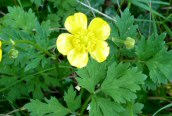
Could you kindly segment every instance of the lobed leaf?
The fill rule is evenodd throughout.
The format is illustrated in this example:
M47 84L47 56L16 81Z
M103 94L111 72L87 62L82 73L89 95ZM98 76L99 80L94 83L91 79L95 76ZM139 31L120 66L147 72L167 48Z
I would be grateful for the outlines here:
M134 16L131 16L131 15L128 8L126 9L125 10L125 11L121 13L121 17L117 16L116 17L116 23L115 23L118 30L119 35L114 35L114 37L117 37L121 39L126 39L128 37L135 38L137 34L137 30L138 26L136 25L134 25Z
M90 104L90 111L89 116L114 116L112 115L116 116L120 116L119 113L120 112L124 111L124 107L123 109L122 105L120 105L117 103L109 99L104 98L96 96L97 97L93 97L92 100Z
M26 104L27 105L24 105L25 108L29 110L27 111L29 111L31 116L64 116L69 113L69 110L60 104L60 103L56 98L52 97L50 100L46 99L45 98L46 103L44 103L38 100L31 100L31 102Z
M147 66L149 72L148 73L150 78L153 82L155 85L164 84L171 80L172 79L171 74L172 76L172 72L168 69L171 69L172 67L172 60L171 62L172 56L172 51L167 51L167 48L166 48L164 39L166 35L165 33L162 34L156 37L153 35L147 40L144 38L142 38L140 42L138 44L136 48L136 52L139 62L140 60L142 64L140 65L146 65L146 68ZM150 88L152 88L150 84L148 82L147 85ZM151 81L146 81L149 82Z
M77 110L80 106L81 104L81 96L79 95L80 96L76 96L76 90L75 92L73 86L70 86L67 92L65 92L64 99L64 100L66 103L69 109L71 109L73 111Z
M108 95L113 98L113 100L119 103L125 103L127 101L131 101L131 100L136 98L137 97L135 92L141 89L139 85L144 83L145 78L146 80L146 75L145 75L140 72L138 72L137 68L131 68L130 69L129 64L124 64L120 63L120 64L113 63L108 69L107 75L101 86L101 91L107 95Z
M86 89L91 93L93 93L95 89L95 86L101 81L105 78L107 67L106 69L106 65L105 63L101 63L101 64L97 62L94 60L90 60L89 64L84 68L78 70L77 73L80 77L81 78L77 78L78 84L82 87Z

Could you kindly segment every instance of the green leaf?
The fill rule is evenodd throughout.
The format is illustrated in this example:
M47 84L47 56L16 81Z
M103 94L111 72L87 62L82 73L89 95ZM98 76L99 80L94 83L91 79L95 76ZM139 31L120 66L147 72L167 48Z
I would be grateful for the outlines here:
M99 63L94 60L90 60L89 64L84 68L78 70L77 73L80 77L81 78L77 78L78 84L82 87L86 89L91 93L94 93L95 88L96 84L97 84L102 80L105 78L107 67L106 69L106 64L104 63Z
M154 35L150 36L151 37L146 40L143 36L140 42L139 40L137 47L136 45L136 53L139 59L140 60L142 61L150 59L152 57L157 53L163 48L165 47L165 42L163 41L166 35L167 34L163 33L162 34L156 37Z
M128 8L123 12L122 11L121 17L117 16L116 15L116 20L117 22L115 23L118 30L119 36L118 35L114 35L112 36L117 37L121 39L126 39L128 37L135 38L137 34L137 30L138 26L136 25L134 25L134 16L131 16L131 15Z
M27 88L29 93L32 93L33 98L36 99L42 100L44 96L43 91L46 92L50 91L49 90L48 85L47 87L46 82L43 81L43 78L38 78L41 76L37 75L36 77L31 75L31 76L27 78L31 78L27 80L26 81Z
M139 85L144 83L145 78L146 80L146 75L145 75L140 72L139 73L136 67L132 68L128 67L131 65L127 64L121 64L123 63L117 64L114 62L108 69L107 76L101 86L101 91L113 98L114 101L121 103L125 103L127 101L131 101L131 100L136 98L137 97L135 93L138 90L140 90L140 86Z
M50 24L52 28L56 28L60 27L60 22L59 24L60 20L60 17L56 14L48 14L47 19L50 20ZM60 30L55 30L58 31Z
M35 39L38 44L42 45L42 47L48 47L46 46L48 42L48 37L50 34L50 29L49 31L50 27L50 21L49 20L47 21L43 21L40 26L39 22L36 23L36 29L35 27L36 31L35 29L36 32L35 37L36 35L36 39Z
M45 98L46 103L44 103L38 100L31 100L31 102L26 104L27 105L24 105L25 108L29 110L27 111L29 111L31 116L64 116L69 113L69 110L60 104L60 103L56 98L52 97L50 100L46 99Z
M104 5L105 0L90 0L90 3L92 7L96 9L100 9L102 6L103 5ZM87 2L86 1L86 3L87 3Z
M53 17L58 19L57 22L59 19L60 17L61 19L60 20L64 21L66 18L67 17L74 14L76 11L77 13L77 9L80 8L80 4L75 0L50 0L50 2L53 2L54 7L58 9L56 14L58 15L59 18L56 17Z
M39 6L45 1L43 0L30 0L31 2L32 3L33 3L38 6Z
M39 57L34 59L29 63L28 63L24 70L25 72L35 68L40 64L41 58L42 57Z
M141 61L142 65L146 65L149 71L149 76L152 81L157 85L163 83L165 84L168 81L172 79L171 74L172 76L172 72L168 69L171 69L172 67L172 60L171 62L172 56L172 51L167 51L167 49L165 45L165 41L163 41L165 37L166 34L164 33L160 35L156 37L155 38L153 34L147 41L144 37L140 42L139 42L136 48L136 53L139 61ZM148 83L148 86L150 89L149 85Z
M16 77L12 77L10 78L5 76L1 77L3 76L1 74L0 82L0 86L5 86L9 85L14 82L18 80L17 79Z
M16 99L20 99L20 97L25 96L29 96L27 89L27 88L24 83L19 83L21 84L18 84L14 86L9 90L8 94L7 99L11 101L15 101Z
M8 7L8 9L9 13L4 16L2 23L4 26L8 26L16 29L21 29L27 32L30 32L30 34L35 27L35 24L37 20L37 19L31 9L28 10L28 12L25 12L22 8L18 7Z
M142 110L144 105L140 103L134 103L130 102L126 104L125 103L124 109L125 107L125 111L121 112L120 115L121 116L126 116L130 114L130 116L138 116L139 113L141 113L141 109Z
M119 115L118 114L118 113L124 111L123 107L121 106L123 105L120 105L113 101L112 100L99 97L93 97L90 104L90 109L89 116L121 116Z
M81 96L79 95L80 96L76 96L76 91L74 91L73 86L70 86L67 92L65 92L64 99L69 109L71 109L73 111L77 110L79 108L81 104Z
M51 87L60 87L61 84L59 79L56 77L51 77L53 76L47 73L45 73L44 72L43 77L45 81L44 83L48 86ZM50 71L50 73L51 73L51 72Z
M146 64L150 72L149 73L150 78L152 79L154 83L159 84L163 83L164 84L165 84L172 79L172 71L168 69L172 69L172 60L171 62L172 56L172 50L167 52L167 49L163 49L152 58L146 62Z

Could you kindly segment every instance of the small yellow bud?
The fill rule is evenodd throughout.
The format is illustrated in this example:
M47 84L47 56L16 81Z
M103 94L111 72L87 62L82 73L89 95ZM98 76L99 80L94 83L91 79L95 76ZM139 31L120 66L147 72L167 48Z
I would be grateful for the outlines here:
M125 45L127 49L131 49L134 48L135 42L135 40L133 38L129 37L128 36L124 42Z
M19 54L18 50L14 49L15 48L12 48L9 53L10 58L13 58L14 59L18 57L18 52Z

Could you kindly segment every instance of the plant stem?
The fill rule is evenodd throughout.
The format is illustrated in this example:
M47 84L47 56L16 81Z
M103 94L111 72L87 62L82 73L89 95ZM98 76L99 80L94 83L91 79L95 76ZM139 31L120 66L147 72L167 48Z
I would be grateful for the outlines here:
M124 40L112 37L112 41L115 42L124 44Z
M41 51L45 53L46 55L51 56L53 55L48 51L43 48L39 45L31 41L27 40L17 40L13 42L15 43L14 44L29 44L35 47L36 49ZM8 44L6 45L11 44L12 44L10 41L4 41L3 44Z
M43 52L47 55L52 56L51 52L50 54L49 51L46 50L39 45L31 41L27 40L18 40L14 42L17 44L21 44L19 43L28 44L29 44L33 46L38 50L42 51Z
M121 8L119 2L119 0L116 1L118 6L118 10L120 13L121 14L122 13Z
M25 77L13 83L12 83L6 87L1 89L0 88L0 92L2 92L17 84L29 78L27 77L30 77L30 79L34 78L35 75L45 72L47 72L47 71L55 69L55 67L51 67L53 68L46 69L38 72Z
M97 89L94 93L95 94L99 93L101 90L101 88Z
M84 103L80 113L81 116L83 115L83 113L88 106L88 104L92 98L93 96L94 95L100 92L101 91L100 87L99 89L97 89L94 93L90 95Z
M87 107L89 102L90 102L91 99L93 95L91 94L84 103L80 113L81 116L83 115L83 113Z
M4 16L5 16L5 13L1 11L0 10L0 14Z
M128 7L130 10L131 4L131 0L128 0Z
M17 112L21 111L26 110L24 107L20 107L22 108L16 109L4 115L7 116L5 115L10 115Z
M31 79L35 77L35 75L37 75L41 73L45 72L56 69L56 67L52 67L47 69L46 69L33 74L27 76L21 79L16 81L17 82L12 83L6 87L1 89L0 88L0 93L4 91L17 84L25 80L28 80L29 77ZM71 68L71 67L60 65L58 66L61 68Z

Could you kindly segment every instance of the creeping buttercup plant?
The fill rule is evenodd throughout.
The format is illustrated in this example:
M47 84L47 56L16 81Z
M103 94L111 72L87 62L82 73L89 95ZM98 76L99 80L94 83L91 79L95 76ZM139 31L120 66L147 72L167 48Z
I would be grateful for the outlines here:
M172 33L170 28L171 22L170 7L171 1L167 1L159 0L155 1L141 0L132 0L128 1L122 0L111 1L107 0L87 0L83 1L75 0L36 0L24 1L20 0L8 1L0 1L0 79L0 116L9 116L13 115L18 116L85 116L145 116L154 115L171 116L171 108L172 68L172 56L171 43Z

